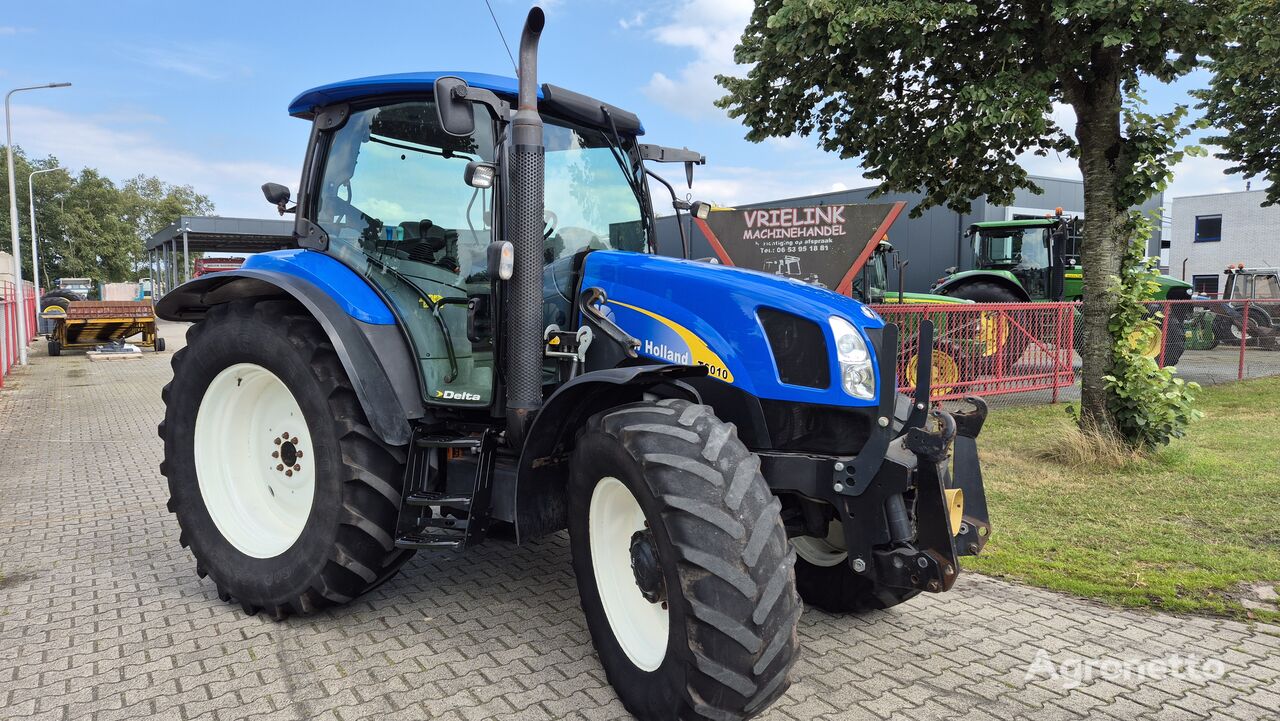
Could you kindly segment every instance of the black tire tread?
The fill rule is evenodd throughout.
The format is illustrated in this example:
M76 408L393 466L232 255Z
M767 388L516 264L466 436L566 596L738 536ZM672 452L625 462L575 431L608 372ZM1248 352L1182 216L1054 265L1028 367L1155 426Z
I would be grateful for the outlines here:
M759 459L738 440L735 426L717 419L710 407L671 398L657 403L627 405L601 413L588 422L614 437L641 466L663 509L663 519L679 558L680 574L690 612L685 617L692 658L686 697L689 712L708 719L741 719L756 714L784 692L798 651L797 625L802 607L794 588L794 551L788 543L779 513L780 505L760 473ZM716 660L696 649L720 648ZM737 607L746 613L726 613L724 609Z
M391 532L375 520L380 514L394 520L399 504L405 448L390 447L379 440L370 427L337 355L317 321L295 302L282 300L243 300L212 307L204 320L193 324L187 331L187 344L172 355L171 364L175 377L182 372L189 351L209 328L238 316L241 320L250 317L281 330L293 346L309 359L309 366L324 393L337 428L344 477L344 506L340 530L326 562L307 590L289 599L237 599L248 616L265 609L277 621L295 614L309 614L329 606L345 603L389 579L414 552L395 548ZM170 485L171 497L168 507L182 525L182 512L174 502L173 489L181 480L169 476L169 464L163 462L160 469ZM224 584L197 558L197 575L209 575L217 587L219 597L225 601L232 599ZM161 390L168 417L172 381ZM167 423L162 421L157 430L161 438L166 438ZM184 533L179 537L184 547L188 546Z

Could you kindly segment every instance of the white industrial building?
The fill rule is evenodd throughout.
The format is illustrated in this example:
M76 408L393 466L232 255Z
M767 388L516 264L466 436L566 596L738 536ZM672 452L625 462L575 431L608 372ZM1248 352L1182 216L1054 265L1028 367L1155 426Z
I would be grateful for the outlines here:
M1265 191L1244 191L1173 198L1171 207L1172 227L1169 239L1169 274L1192 283L1198 292L1216 294L1222 290L1224 269L1229 264L1243 263L1250 267L1274 267L1280 264L1280 204L1264 207Z

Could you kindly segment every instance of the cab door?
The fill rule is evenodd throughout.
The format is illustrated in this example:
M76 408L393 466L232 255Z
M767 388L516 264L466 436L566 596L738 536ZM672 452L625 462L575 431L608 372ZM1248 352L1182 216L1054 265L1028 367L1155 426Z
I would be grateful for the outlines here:
M353 109L341 127L331 132L315 185L314 220L329 236L329 251L366 276L391 303L413 346L428 403L482 407L491 403L494 383L494 345L489 298L492 286L486 272L486 249L492 239L492 193L467 186L463 173L470 161L494 161L494 124L480 108L472 136L452 137L440 127L435 106L431 99L412 99Z

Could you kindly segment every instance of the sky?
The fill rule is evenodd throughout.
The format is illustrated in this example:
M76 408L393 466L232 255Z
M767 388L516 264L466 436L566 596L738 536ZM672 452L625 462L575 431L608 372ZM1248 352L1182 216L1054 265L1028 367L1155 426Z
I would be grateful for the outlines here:
M260 184L274 180L296 188L309 126L287 115L289 100L310 87L360 76L419 70L463 70L513 75L512 66L483 0L352 0L173 2L169 0L44 0L8 5L0 17L0 89L52 82L72 82L73 87L20 93L13 100L13 141L34 156L54 155L68 168L95 167L117 181L142 173L176 184L189 184L212 198L219 216L274 217L275 210L262 199ZM867 186L858 163L820 151L812 139L794 137L753 143L744 140L745 128L712 104L721 94L713 75L735 72L731 51L750 13L751 0L542 0L547 16L540 57L540 80L568 87L632 111L641 116L649 142L694 148L707 155L708 165L697 169L692 197L728 205ZM1180 163L1167 197L1245 189L1242 178L1223 175L1228 164L1209 156ZM530 0L490 0L513 52ZM1188 101L1186 90L1205 80L1193 75L1173 87L1152 83L1148 90L1153 110ZM1079 178L1069 158L1026 158L1032 174ZM1059 120L1072 125L1070 109L1058 108Z

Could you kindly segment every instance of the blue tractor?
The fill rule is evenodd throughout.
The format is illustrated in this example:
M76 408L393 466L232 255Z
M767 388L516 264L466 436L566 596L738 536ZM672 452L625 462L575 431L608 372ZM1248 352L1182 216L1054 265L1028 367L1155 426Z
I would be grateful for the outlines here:
M416 550L462 550L491 538L520 543L567 529L582 604L600 661L626 707L641 719L749 718L784 693L798 650L797 624L803 602L838 614L890 607L923 592L949 590L959 573L958 556L979 553L989 530L976 442L986 408L977 398L954 414L930 409L927 381L912 399L895 393L897 329L851 298L770 274L657 255L648 182L653 162L702 163L696 152L641 143L639 118L610 104L534 79L543 14L534 8L522 34L518 80L468 73L410 73L339 82L304 92L289 109L312 127L297 200L281 185L263 186L269 201L296 217L296 249L254 255L239 269L201 277L171 291L156 306L161 318L193 322L164 393L164 465L183 543L223 599L279 619L347 602L388 580ZM706 206L674 201L675 206L695 214Z

